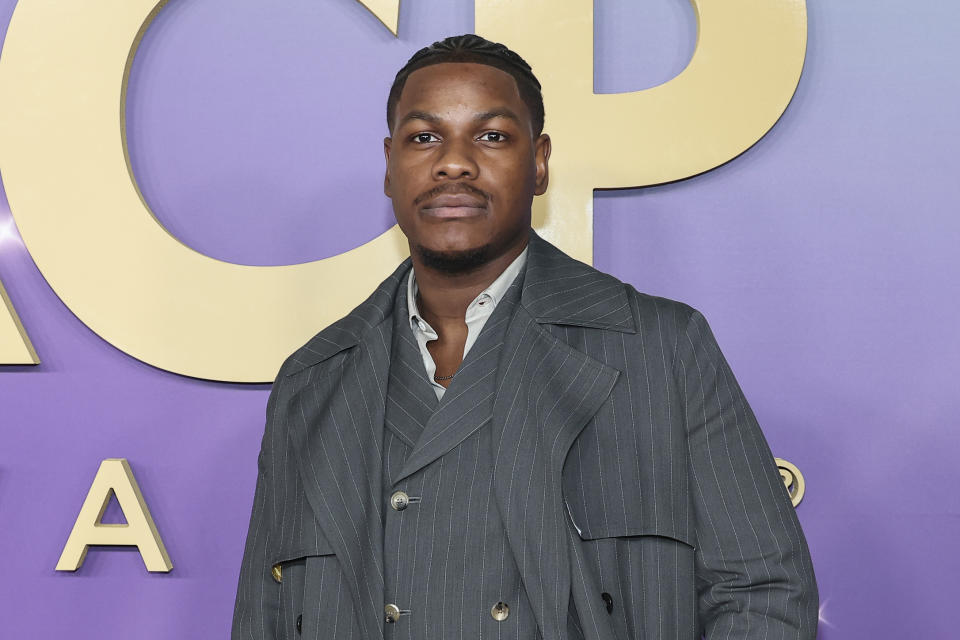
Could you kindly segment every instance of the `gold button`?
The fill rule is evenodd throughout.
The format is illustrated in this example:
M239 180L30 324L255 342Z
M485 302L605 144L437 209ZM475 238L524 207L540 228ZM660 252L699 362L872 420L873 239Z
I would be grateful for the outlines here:
M503 602L499 602L493 606L491 610L491 614L494 619L499 622L506 620L509 615L509 606Z
M385 607L385 621L388 623L394 623L398 621L401 615L401 611L397 605L393 604L387 604Z
M401 511L407 508L410 500L408 495L402 491L397 491L391 496L390 503L392 508L397 511Z

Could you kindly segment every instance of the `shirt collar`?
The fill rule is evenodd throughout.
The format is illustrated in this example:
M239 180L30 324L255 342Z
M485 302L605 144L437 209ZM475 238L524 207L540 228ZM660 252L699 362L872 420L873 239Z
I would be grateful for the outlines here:
M491 312L503 297L510 286L522 270L525 264L528 250L526 246L523 251L517 256L503 272L468 305L467 314L469 315L481 300L489 299L491 303L487 309ZM421 320L416 300L418 291L414 269L411 268L407 280L407 303L410 322L412 327L418 328Z

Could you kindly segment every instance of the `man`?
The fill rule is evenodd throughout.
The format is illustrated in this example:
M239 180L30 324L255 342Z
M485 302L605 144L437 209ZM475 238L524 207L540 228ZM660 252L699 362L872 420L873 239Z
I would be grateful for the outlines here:
M531 199L547 190L551 139L544 133L540 86L526 62L503 46L471 35L449 38L417 53L397 75L388 102L385 187L412 254L362 305L315 337L283 364L271 395L259 464L259 477L238 589L233 638L591 638L815 638L817 593L807 546L767 445L703 317L687 305L646 295L565 255L531 231Z

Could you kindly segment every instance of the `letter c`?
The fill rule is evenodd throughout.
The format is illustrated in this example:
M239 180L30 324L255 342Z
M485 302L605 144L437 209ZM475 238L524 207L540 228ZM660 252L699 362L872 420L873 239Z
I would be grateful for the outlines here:
M77 317L110 344L151 365L188 376L222 381L261 382L272 380L284 356L361 301L406 256L406 242L397 227L346 253L310 263L280 266L244 266L220 261L192 250L167 232L150 212L137 187L126 153L124 103L131 62L146 28L165 3L152 0L66 2L20 1L12 18L0 60L0 165L10 204L23 240L47 282ZM550 191L535 204L535 227L580 260L592 261L592 189L634 187L681 179L711 169L735 157L762 137L783 113L796 87L805 55L806 13L804 0L692 0L699 19L698 47L688 68L671 82L645 91L613 95L592 94L592 4L573 0L518 0L476 3L476 25L479 34L509 43L530 61L544 84L554 142ZM398 0L365 0L364 4L396 33ZM590 116L590 130L579 125L584 112Z

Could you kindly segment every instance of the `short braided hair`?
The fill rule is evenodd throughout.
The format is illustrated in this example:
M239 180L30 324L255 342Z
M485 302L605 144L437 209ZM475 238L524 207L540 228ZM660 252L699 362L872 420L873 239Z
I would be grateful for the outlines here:
M511 75L515 80L521 97L529 110L535 136L539 136L542 132L544 124L544 109L540 83L534 75L530 66L522 57L502 44L493 42L474 34L466 34L446 38L416 52L398 72L391 87L387 103L387 126L392 132L396 107L407 79L411 73L424 67L442 63L476 63L488 65L499 69Z

